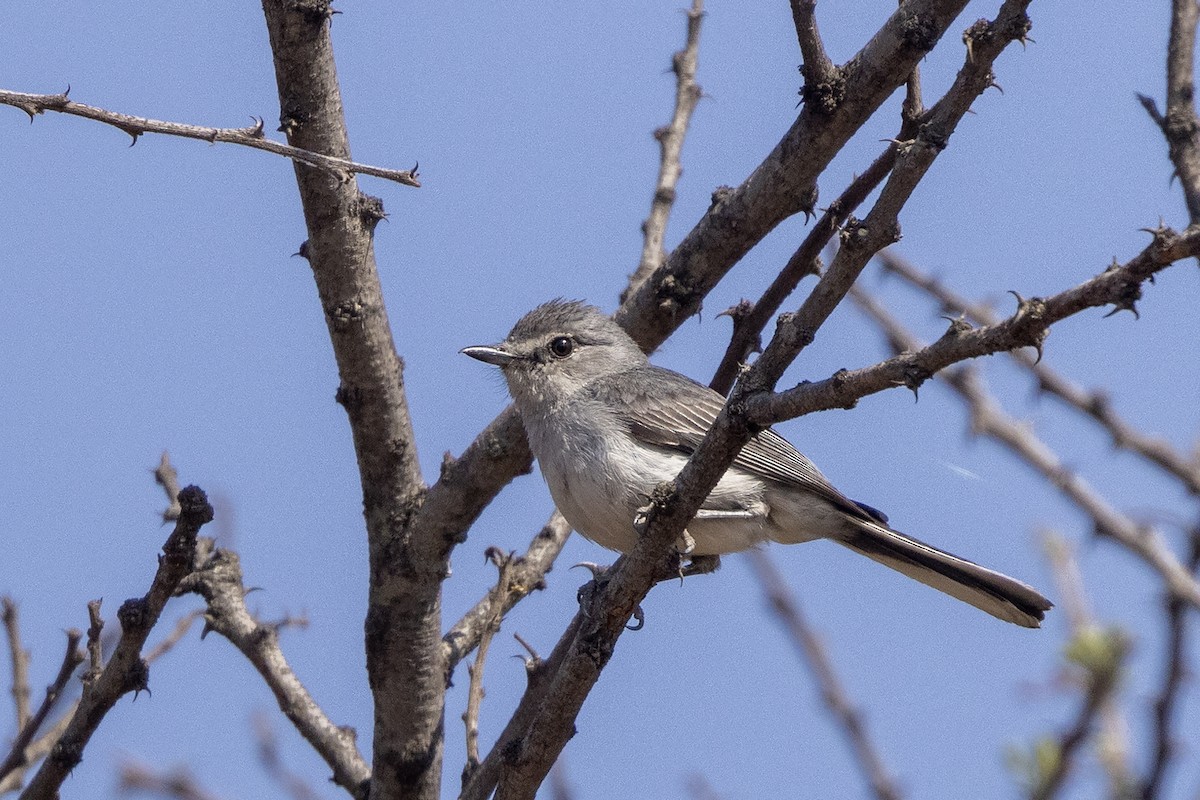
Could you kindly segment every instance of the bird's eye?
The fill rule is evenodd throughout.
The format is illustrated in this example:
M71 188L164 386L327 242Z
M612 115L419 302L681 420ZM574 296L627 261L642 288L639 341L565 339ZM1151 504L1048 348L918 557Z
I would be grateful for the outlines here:
M574 341L570 337L564 336L560 336L553 339L549 344L548 348L551 354L557 358L565 358L571 355L574 349Z

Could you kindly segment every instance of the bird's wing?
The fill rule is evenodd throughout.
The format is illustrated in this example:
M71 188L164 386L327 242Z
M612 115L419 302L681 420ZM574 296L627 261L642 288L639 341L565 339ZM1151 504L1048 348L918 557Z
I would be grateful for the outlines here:
M726 399L715 391L673 371L651 365L598 379L588 386L587 393L610 408L616 408L633 436L645 443L676 450L688 455L694 452L724 405ZM734 461L736 467L755 475L812 492L854 515L886 523L886 517L874 509L859 504L840 493L803 454L770 428L752 436Z

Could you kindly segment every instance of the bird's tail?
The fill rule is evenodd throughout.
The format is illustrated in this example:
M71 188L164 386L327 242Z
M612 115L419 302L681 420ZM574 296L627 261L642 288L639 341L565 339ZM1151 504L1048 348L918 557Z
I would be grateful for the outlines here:
M862 520L855 520L856 525L847 527L833 540L901 573L1006 621L1029 628L1037 628L1053 604L1031 587L1020 581L929 545L879 524Z

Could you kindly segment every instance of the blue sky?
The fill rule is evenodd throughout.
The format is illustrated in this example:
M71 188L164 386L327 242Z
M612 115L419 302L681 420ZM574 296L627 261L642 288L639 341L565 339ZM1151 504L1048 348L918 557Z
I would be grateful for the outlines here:
M148 472L167 448L183 476L217 499L221 541L238 549L263 616L308 613L312 626L282 638L292 665L335 720L370 736L371 714L361 646L366 557L357 474L333 361L307 263L291 256L305 236L290 164L274 155L146 135L132 148L125 134L83 120L0 109L4 265L0 401L0 588L21 602L36 688L48 681L60 655L63 628L86 626L85 601L103 596L107 612L147 588L165 532L157 521L163 501ZM443 452L459 453L507 401L499 377L456 351L501 338L522 312L551 296L582 297L610 311L638 257L659 154L650 132L668 120L674 89L668 61L683 39L682 3L436 4L343 3L332 30L355 158L422 172L420 191L363 178L391 215L376 231L377 253L427 476L435 476ZM995 69L1001 86L978 101L903 214L900 252L966 294L1011 308L1007 290L1044 295L1067 288L1145 247L1144 226L1187 222L1162 139L1135 99L1136 91L1162 97L1168 5L1160 0L1125 14L1100 14L1092 4L1033 3L1033 44L1004 53ZM769 613L743 559L729 558L720 574L654 590L644 632L626 635L583 712L563 763L579 798L685 798L687 776L701 772L724 798L865 796L840 735ZM1038 633L1007 626L840 549L820 543L771 551L817 627L891 770L911 796L1006 798L1017 792L1004 749L1067 725L1076 704L1054 672L1067 631L1060 612ZM1097 615L1129 629L1137 646L1129 683L1131 737L1144 739L1159 665L1158 586L1129 555L1091 537L1087 520L991 443L968 439L964 409L935 380L920 395L895 391L779 427L849 495L885 510L898 528L1031 582L1057 598L1035 532L1051 526L1076 543ZM74 100L148 117L230 127L279 116L270 56L258 6L225 1L186 5L46 3L9 9L0 37L2 87L50 94L70 85ZM275 706L243 658L222 640L192 636L151 673L152 696L119 703L64 790L64 797L109 797L122 758L189 767L208 788L227 798L277 792L255 763L249 714ZM708 3L697 78L705 91L687 141L669 245L695 224L717 185L741 183L795 117L799 58L787 2ZM1045 359L1083 384L1107 386L1119 411L1187 451L1197 439L1197 271L1180 264L1146 290L1141 319L1090 312L1053 329ZM1195 504L1032 387L1001 358L986 363L989 386L1120 508L1157 520L1195 519ZM583 574L565 565L610 556L584 540L571 541L545 591L519 606L492 648L481 727L485 743L499 733L525 682L513 631L547 653L570 617ZM742 297L756 298L804 234L803 220L790 220L747 256L654 360L706 382L723 352L730 324L716 314ZM521 549L553 507L537 473L517 480L484 515L458 553L444 594L447 626L495 579L481 554L488 545ZM837 311L785 380L817 379L885 357L883 340L848 306ZM847 60L895 6L861 0L817 9L832 58ZM896 133L900 98L893 98L820 180L828 201ZM923 68L927 103L940 95L965 55L957 33L999 3L972 3ZM924 338L945 329L934 305L870 268L863 278ZM457 789L467 677L462 669L448 698L445 797ZM328 798L324 767L277 715L287 759ZM168 621L197 603L178 601ZM1196 787L1180 778L1172 797Z

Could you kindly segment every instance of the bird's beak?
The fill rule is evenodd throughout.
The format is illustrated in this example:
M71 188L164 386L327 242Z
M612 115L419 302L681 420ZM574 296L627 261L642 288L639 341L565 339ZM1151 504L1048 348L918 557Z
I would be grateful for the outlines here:
M520 358L506 350L501 346L472 346L461 349L461 353L476 359L496 366L503 367Z

